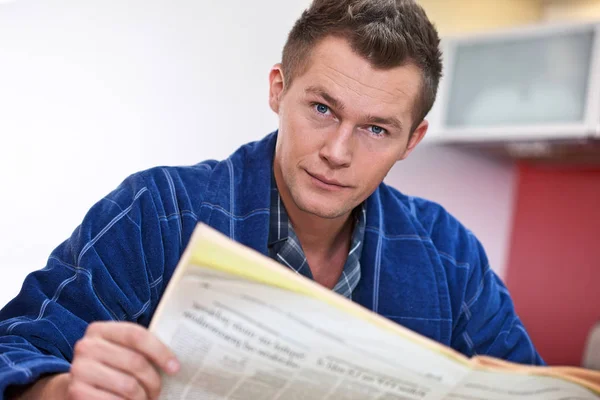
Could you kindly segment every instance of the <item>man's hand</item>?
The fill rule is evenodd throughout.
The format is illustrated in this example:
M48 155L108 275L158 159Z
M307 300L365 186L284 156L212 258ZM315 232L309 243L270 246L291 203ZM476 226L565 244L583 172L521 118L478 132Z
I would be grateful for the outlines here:
M23 399L32 398L28 394L43 393L43 399L93 400L116 399L138 400L157 399L161 389L161 379L158 368L171 375L179 370L179 364L174 355L163 343L146 329L136 324L123 322L96 322L89 325L83 338L76 343L74 350L74 357L70 372L53 377L39 382L44 388L34 385L28 393L24 393Z

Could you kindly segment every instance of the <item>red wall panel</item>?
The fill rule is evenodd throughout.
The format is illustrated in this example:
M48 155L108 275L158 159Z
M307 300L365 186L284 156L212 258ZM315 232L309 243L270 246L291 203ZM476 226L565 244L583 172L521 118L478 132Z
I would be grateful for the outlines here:
M516 309L542 356L549 364L580 365L586 337L593 324L600 319L600 168L590 169L559 167L539 167L520 165L519 170L519 179L506 282L515 302Z

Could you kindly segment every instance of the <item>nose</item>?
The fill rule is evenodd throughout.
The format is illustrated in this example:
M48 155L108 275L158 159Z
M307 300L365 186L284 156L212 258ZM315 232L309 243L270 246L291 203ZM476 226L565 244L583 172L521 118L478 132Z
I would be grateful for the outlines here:
M353 128L351 125L339 124L336 129L329 132L319 153L321 158L329 164L331 168L336 169L349 167L352 161L353 147Z

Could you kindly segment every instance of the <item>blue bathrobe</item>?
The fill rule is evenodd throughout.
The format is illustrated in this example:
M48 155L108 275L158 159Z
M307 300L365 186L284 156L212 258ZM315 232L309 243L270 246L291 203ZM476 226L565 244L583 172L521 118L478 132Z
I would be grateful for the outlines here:
M53 251L45 267L27 276L20 294L0 311L0 395L8 385L29 383L43 374L69 371L75 342L83 336L88 323L99 320L131 321L147 326L197 222L204 222L238 241L268 256L270 190L273 156L277 135L276 131L262 140L242 146L225 161L208 160L193 166L155 168L129 176L118 188L94 205L71 237ZM527 364L543 364L515 311L508 291L490 267L483 249L476 237L440 206L432 202L408 196L382 183L367 200L367 220L361 260L361 279L352 296L354 301L395 322L468 355L483 354Z

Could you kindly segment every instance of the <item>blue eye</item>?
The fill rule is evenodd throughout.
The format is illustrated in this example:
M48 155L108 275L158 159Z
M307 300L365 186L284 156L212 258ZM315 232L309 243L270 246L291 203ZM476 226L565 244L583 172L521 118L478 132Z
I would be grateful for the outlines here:
M320 114L325 114L329 111L329 107L323 104L317 104L316 107L317 112L322 113Z
M385 133L385 129L378 126L373 125L369 127L371 132L375 134L376 135L381 135Z

